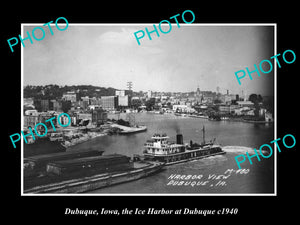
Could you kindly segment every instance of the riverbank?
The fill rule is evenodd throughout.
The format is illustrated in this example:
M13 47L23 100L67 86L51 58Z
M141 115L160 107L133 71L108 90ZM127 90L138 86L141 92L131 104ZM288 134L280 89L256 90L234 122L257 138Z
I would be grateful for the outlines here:
M86 133L81 133L74 135L75 134L70 134L74 136L72 136L68 135L68 140L63 141L62 144L64 147L68 148L75 145L88 141L97 137L99 137L107 135L107 133L101 132L102 133L96 132L88 132Z
M263 121L255 120L257 121L253 120L246 120L242 118L229 118L228 121L240 122L251 123L267 124L271 124L275 122L273 121Z
M150 193L155 194L160 193L164 194L193 193L197 194L224 193L273 193L273 160L269 159L262 162L253 159L253 165L244 165L252 171L246 176L239 175L231 176L226 180L227 185L223 186L215 186L212 180L209 185L199 186L190 186L167 185L170 181L169 177L173 174L192 174L201 175L206 178L213 174L217 175L222 174L229 169L233 169L237 168L235 156L241 154L246 150L243 148L253 149L265 144L267 140L274 140L274 126L262 124L257 126L250 123L237 123L222 121L223 122L210 121L206 119L198 119L190 117L177 117L172 114L136 113L135 115L136 123L147 126L147 131L131 135L108 135L91 140L71 147L70 151L82 150L82 151L91 149L104 151L104 155L113 154L121 154L131 157L135 154L141 155L144 149L144 144L153 134L158 132L167 134L171 137L169 141L176 142L174 138L177 132L183 134L183 142L188 144L189 140L202 141L201 129L204 125L207 134L206 138L216 137L216 141L224 147L229 146L242 146L233 148L225 154L205 158L180 164L175 164L165 168L160 172L152 176L148 176L142 179L102 188L94 191L88 191L88 193L95 194L124 194L128 193L135 194L143 193L147 194ZM126 113L120 115L120 118L126 118Z
M240 122L251 123L268 124L274 123L274 121L256 120L250 120L242 118L226 117L219 117L218 119L212 118L207 117L209 116L199 115L190 115L186 114L182 115L178 115L174 114L174 115L179 116L195 118L205 119L213 121L227 121Z

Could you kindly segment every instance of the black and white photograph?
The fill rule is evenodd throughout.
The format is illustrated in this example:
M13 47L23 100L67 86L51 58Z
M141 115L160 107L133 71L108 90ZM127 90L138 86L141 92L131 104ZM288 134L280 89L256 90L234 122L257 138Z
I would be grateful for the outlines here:
M23 143L22 180L24 195L39 194L138 195L236 195L276 195L274 158L267 159L256 154L260 146L275 139L274 86L276 78L272 65L258 63L275 55L276 24L184 24L168 23L157 26L150 24L73 24L62 21L57 28L53 24L43 32L36 30L43 24L23 24L23 34L33 33L38 39L45 35L44 39L22 49L23 96L22 103L24 139ZM265 147L260 151L270 156L273 151ZM235 72L247 70L250 77Z
M117 220L123 223L174 223L206 223L213 224L252 221L258 223L273 223L282 219L289 221L296 219L299 207L292 202L297 201L298 179L297 123L298 119L297 101L299 96L297 68L298 64L297 5L292 3L258 2L231 3L227 2L198 3L195 7L185 6L181 2L163 5L152 2L140 2L136 5L125 1L123 6L115 1L111 7L107 2L38 3L25 3L16 10L11 6L2 8L10 12L4 17L0 40L0 50L4 55L2 62L3 107L2 111L5 115L2 120L7 130L7 147L3 149L2 161L3 216L6 221L36 224L47 223L86 224L113 223Z

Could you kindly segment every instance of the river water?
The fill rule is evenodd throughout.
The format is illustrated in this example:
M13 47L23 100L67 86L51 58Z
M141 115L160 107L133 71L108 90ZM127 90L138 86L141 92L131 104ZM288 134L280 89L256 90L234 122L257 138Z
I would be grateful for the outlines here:
M202 141L202 127L205 126L206 142L216 137L216 142L222 146L226 154L206 158L165 167L161 172L145 178L130 182L108 187L93 191L92 194L205 194L212 194L216 193L225 194L270 194L274 193L274 157L266 158L260 157L261 161L258 161L256 157L252 158L252 166L247 160L241 164L243 171L237 171L238 167L234 157L249 152L250 155L254 153L253 148L257 149L262 145L274 140L274 125L248 123L227 121L211 121L199 118L180 117L170 114L137 113L135 116L136 123L148 126L147 132L133 134L125 136L121 135L117 135L98 137L87 142L72 147L68 150L85 149L95 149L104 150L106 154L118 153L133 157L132 154L142 154L144 142L151 137L155 133L167 133L171 141L176 141L176 133L183 133L184 143L189 143L190 139L199 143ZM125 118L124 113L121 118ZM116 115L110 115L111 118Z

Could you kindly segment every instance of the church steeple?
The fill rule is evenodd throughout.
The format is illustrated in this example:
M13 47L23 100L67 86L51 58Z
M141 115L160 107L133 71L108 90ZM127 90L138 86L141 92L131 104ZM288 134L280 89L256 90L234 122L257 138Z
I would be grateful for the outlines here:
M199 84L196 91L196 96L199 97L200 97L200 93L201 95L200 91Z
M196 95L195 95L197 102L201 104L203 99L202 100L203 96L201 96L201 92L199 86L199 84L196 91Z

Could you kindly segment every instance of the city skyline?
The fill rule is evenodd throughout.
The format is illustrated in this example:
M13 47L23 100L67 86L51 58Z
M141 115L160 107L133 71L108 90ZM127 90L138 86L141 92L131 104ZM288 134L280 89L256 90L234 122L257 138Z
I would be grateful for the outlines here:
M141 92L146 93L150 91L153 93L173 93L171 94L178 93L185 94L192 93L196 93L198 88L200 89L200 93L203 92L219 93L225 95L227 94L227 90L229 95L238 95L241 97L248 96L252 94L260 94L258 93L248 93L247 90L242 90L238 93L235 93L228 89L220 89L218 90L219 87L216 87L215 90L204 90L197 86L196 89L183 92L177 91L172 92L168 91L147 90L135 90L133 89L132 91L137 93ZM91 86L99 88L106 88L106 89L110 88L118 90L128 90L128 88L118 88L120 89L113 87L104 87L96 86L89 84L86 85L87 86ZM73 86L71 85L65 85L51 84L47 84L45 85L26 85L22 88L24 88L27 86L41 86L45 87L48 85L56 85L62 88L66 86ZM262 95L265 96L273 96L273 94L271 95ZM78 84L79 85L72 85L75 86L82 86ZM74 90L71 90L76 92L75 88ZM86 86L85 85L81 85L84 86Z
M220 87L221 91L239 94L243 91L265 95L273 95L274 78L272 73L258 77L253 76L253 80L248 80L241 85L236 81L235 72L246 67L252 68L254 64L258 64L261 60L270 58L273 54L274 48L273 26L201 26L197 25L177 27L173 25L172 33L168 35L152 36L152 40L143 41L141 46L137 46L133 33L137 30L143 29L146 27L150 28L151 24L137 25L74 25L70 24L69 28L62 32L57 32L52 36L48 33L43 41L31 45L27 44L24 50L23 67L24 85L47 85L53 83L60 85L92 85L104 87L112 87L118 89L126 89L126 82L133 81L133 91L146 91L151 90L159 92L186 92L195 91L199 85L201 91L216 91L216 87ZM24 31L31 31L35 26L25 26Z

